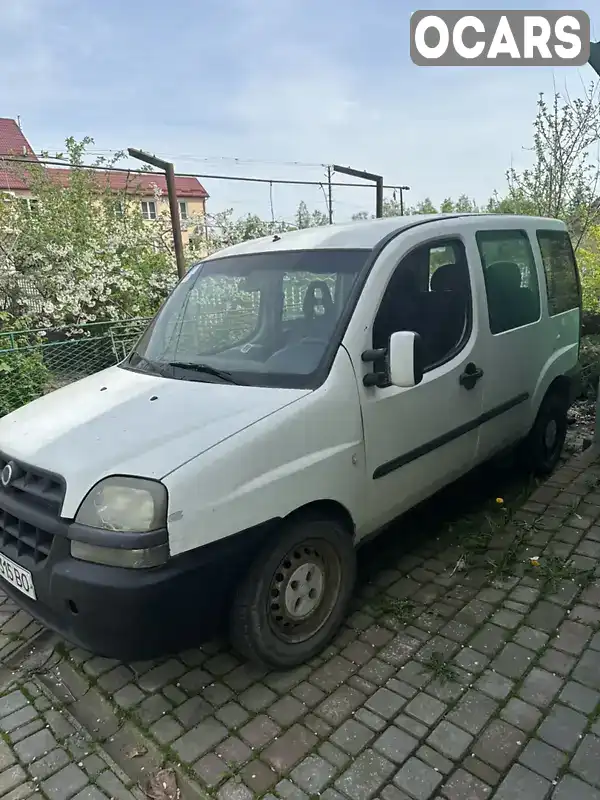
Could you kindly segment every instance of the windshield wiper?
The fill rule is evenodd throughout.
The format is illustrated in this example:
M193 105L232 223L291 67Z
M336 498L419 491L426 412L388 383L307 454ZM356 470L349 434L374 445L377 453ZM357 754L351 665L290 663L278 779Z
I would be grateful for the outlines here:
M239 382L233 378L231 373L227 371L217 369L207 364L202 363L178 361L169 362L169 366L179 368L191 370L217 377L226 382L239 385Z

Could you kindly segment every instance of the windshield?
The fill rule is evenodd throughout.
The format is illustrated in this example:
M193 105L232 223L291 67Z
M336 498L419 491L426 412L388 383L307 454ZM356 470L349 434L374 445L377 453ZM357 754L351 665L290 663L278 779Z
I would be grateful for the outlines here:
M138 343L124 366L182 379L272 386L309 388L312 375L318 370L333 339L336 326L360 270L369 255L369 250L308 250L244 255L206 260L193 267L175 289Z

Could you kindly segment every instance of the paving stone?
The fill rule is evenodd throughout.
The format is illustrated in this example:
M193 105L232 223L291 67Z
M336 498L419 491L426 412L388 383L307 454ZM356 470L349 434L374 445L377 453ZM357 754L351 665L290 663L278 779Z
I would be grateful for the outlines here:
M231 779L218 790L217 797L221 800L253 800L254 795L241 781Z
M519 696L522 700L540 708L547 708L561 689L563 682L560 677L553 675L545 670L534 667L526 677L518 692Z
M394 726L389 726L383 733L373 744L373 748L375 749L391 761L399 764L405 761L408 757L418 746L418 741L414 738L402 730Z
M468 672L478 674L484 671L488 665L490 660L487 656L469 647L465 647L454 657L453 662L455 664Z
M347 660L357 665L362 666L373 658L373 646L365 642L358 641L354 641L342 650L341 655Z
M186 733L178 739L172 744L172 748L184 762L190 763L195 761L218 744L227 737L228 733L227 729L215 719L208 718Z
M537 734L541 739L553 746L565 751L571 751L575 749L588 722L585 716L565 706L555 705L538 729Z
M308 710L305 705L291 695L286 695L273 704L268 710L268 715L283 727L288 727L303 716Z
M76 795L75 796L74 800L106 800L106 795L101 792L97 787L93 786L87 786Z
M341 750L329 741L326 741L321 744L318 749L318 754L339 770L345 767L351 759L351 756Z
M353 756L357 755L360 751L370 743L374 737L374 732L364 725L354 719L350 719L343 723L330 737L330 741L339 748Z
M394 637L379 653L379 658L397 667L401 666L407 662L422 645L420 640L405 633L401 633Z
M514 685L513 681L498 673L491 670L486 670L478 679L475 684L476 688L485 694L497 700L503 700L513 691Z
M161 694L155 694L149 697L140 704L136 711L143 725L148 726L172 709L171 705Z
M562 752L537 739L533 739L526 746L519 759L522 764L551 781L555 780L567 762L567 756Z
M261 761L255 760L242 767L240 775L245 784L258 796L262 795L280 779L277 773Z
M551 645L557 649L562 650L573 655L577 655L582 652L592 635L592 630L588 627L577 622L568 620L564 622L559 629L557 636L552 641Z
M88 783L88 779L84 772L74 764L70 764L48 779L42 782L41 787L49 800L68 800L84 787Z
M209 753L193 765L193 769L201 782L209 788L216 787L229 772L228 765L221 759L213 753Z
M346 659L339 656L335 656L324 663L325 664L314 672L310 679L311 682L323 691L327 693L331 692L346 680L352 674L356 671L357 667Z
M493 720L478 738L472 750L474 755L498 770L503 771L511 764L525 742L524 734L519 730L501 720Z
M416 757L436 770L445 775L450 774L455 768L455 764L451 761L443 756L437 751L425 744L418 749L415 754Z
M551 787L551 783L520 764L517 764L512 767L494 795L494 800L545 800Z
M388 723L388 722L372 712L364 708L359 708L354 715L355 720L364 724L373 730L378 732L384 729Z
M338 725L346 719L366 700L366 696L357 690L344 685L334 691L315 709L315 713L332 725Z
M404 791L402 791L395 786L389 784L383 788L380 794L381 800L412 800ZM339 795L337 800L342 797Z
M276 785L275 790L280 798L284 798L284 800L309 800L308 795L288 779L284 779Z
M36 780L43 780L56 772L63 767L70 763L71 759L71 755L67 753L64 749L56 749L41 758L29 766L29 772ZM103 761L103 769L107 765Z
M114 693L113 698L114 702L122 708L128 710L141 703L146 696L139 688L136 684L130 683Z
M420 693L410 701L404 710L406 714L414 717L425 724L432 725L442 716L446 710L445 704L425 693Z
M230 737L224 741L215 748L215 753L229 765L236 767L244 763L250 759L252 755L252 749L237 737Z
M160 719L150 727L150 733L163 745L169 744L179 737L184 733L183 727L170 715L166 715Z
M576 657L550 647L542 656L539 662L539 666L551 673L557 673L562 676L567 676L572 670L576 663Z
M219 682L214 682L205 687L202 693L203 698L215 708L222 706L230 700L234 696L229 687Z
M47 754L58 746L57 742L50 730L44 728L38 732L14 745L15 752L20 760L27 764Z
M491 665L492 669L508 678L517 679L521 678L530 667L534 656L531 651L514 643L508 643L494 660Z
M145 691L151 693L157 692L165 685L174 681L184 674L186 670L180 661L174 659L170 659L151 669L139 678L137 682L140 688Z
M325 739L332 731L334 727L321 718L309 712L302 721L302 724L315 734L320 739Z
M600 702L600 692L590 689L575 681L570 681L565 686L559 697L562 702L585 714L591 714L596 708Z
M533 651L538 651L545 647L549 639L548 634L542 632L526 626L521 626L514 635L514 642Z
M526 624L533 628L552 635L556 630L564 619L565 613L564 609L554 604L544 600L541 600L526 619Z
M325 697L325 693L316 687L307 682L302 682L291 690L291 694L310 709L317 705Z
M20 690L16 690L5 695L0 698L0 718L8 716L16 711L29 705L29 701Z
M524 614L517 613L506 608L502 608L493 615L491 619L491 623L510 630L516 629L520 624L524 618Z
M410 700L418 694L417 689L409 684L397 678L390 678L385 684L385 688L386 688L398 695L405 698L406 700ZM397 673L403 675L405 673Z
M277 700L277 695L268 687L261 684L255 684L239 695L237 699L241 705L249 711L255 713L262 711Z
M590 650L586 650L583 654L578 664L573 672L572 677L581 683L593 689L600 691L600 669L598 669L598 654Z
M589 734L583 738L570 764L570 770L583 780L599 788L600 788L600 738Z
M385 719L390 719L396 715L405 704L405 699L384 687L377 690L377 692L366 700L365 707Z
M28 705L15 711L0 719L0 730L9 733L37 718L38 714L36 710L33 706Z
M486 784L470 773L463 769L458 769L447 783L443 786L442 791L443 796L449 800L486 800L491 797L491 788Z
M226 704L214 712L215 717L230 729L236 729L245 723L250 717L249 713L234 701Z
M483 761L471 754L464 759L462 766L469 772L486 784L494 787L498 785L501 779L501 773Z
M311 751L318 741L317 737L310 731L300 724L295 724L267 747L262 753L262 757L272 767L280 773L284 773L288 771Z
M27 776L22 767L18 765L15 765L0 773L0 797L4 797L16 787L23 783L27 780Z
M444 755L451 759L457 760L463 755L473 741L473 737L452 723L445 720L443 720L434 730L428 738L427 743L437 749Z
M317 755L308 755L291 773L291 778L300 788L310 795L319 794L336 773L335 768L329 763L321 757Z
M384 757L372 750L367 750L356 758L350 767L335 783L335 787L353 800L369 800L376 794L392 775L394 771L394 765Z
M403 714L401 714L393 721L396 725L409 733L418 739L423 739L429 732L430 728L414 719Z
M12 744L14 744L30 736L44 727L44 723L42 717L37 717L24 725L21 726L10 732L9 737Z
M189 699L173 711L174 713L185 729L190 729L211 715L214 710L205 699L199 696L196 696Z
M200 668L195 668L185 673L176 683L177 687L182 689L189 694L193 695L203 690L204 688L212 683L214 679L211 674Z
M261 748L276 737L281 731L278 725L267 716L263 714L255 717L240 730L239 734L244 741L253 748Z
M0 773L9 766L13 764L16 760L16 759L12 751L6 743L0 739Z
M590 785L571 775L566 775L559 783L552 796L552 800L600 800L600 791L596 791Z
M359 670L358 675L371 682L377 685L382 685L397 671L392 665L373 657L369 662Z
M474 689L471 689L464 695L452 711L447 715L446 719L464 729L474 735L478 734L497 711L498 705L495 701Z
M470 641L470 647L488 656L493 656L502 649L506 641L508 634L506 630L490 624L486 624Z
M436 789L443 780L443 776L431 767L420 760L414 757L405 763L394 778L394 782L399 788L407 793L416 800L427 800L432 797Z

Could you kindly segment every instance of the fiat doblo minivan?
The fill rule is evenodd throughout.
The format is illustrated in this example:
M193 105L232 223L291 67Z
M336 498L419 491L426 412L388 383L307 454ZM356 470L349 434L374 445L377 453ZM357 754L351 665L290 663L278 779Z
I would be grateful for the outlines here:
M561 221L505 215L455 214L394 218L315 228L249 241L214 254L189 269L124 362L41 398L0 419L0 586L23 608L72 642L102 655L125 659L146 658L211 637L227 619L232 643L240 653L280 669L301 663L321 650L341 625L354 587L357 545L415 505L486 460L519 445L535 471L548 474L559 460L574 390L580 335L580 287L571 241Z

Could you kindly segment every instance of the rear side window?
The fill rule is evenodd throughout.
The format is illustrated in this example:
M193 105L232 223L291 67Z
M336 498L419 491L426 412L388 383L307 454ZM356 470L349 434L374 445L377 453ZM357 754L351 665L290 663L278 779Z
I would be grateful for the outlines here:
M476 237L484 274L490 327L491 333L496 334L518 328L536 321L540 318L540 296L536 265L530 241L526 232L521 230L490 230L477 232Z
M549 312L551 316L577 308L580 304L580 296L576 262L570 238L566 231L550 230L541 230L536 233L541 252L547 287Z

